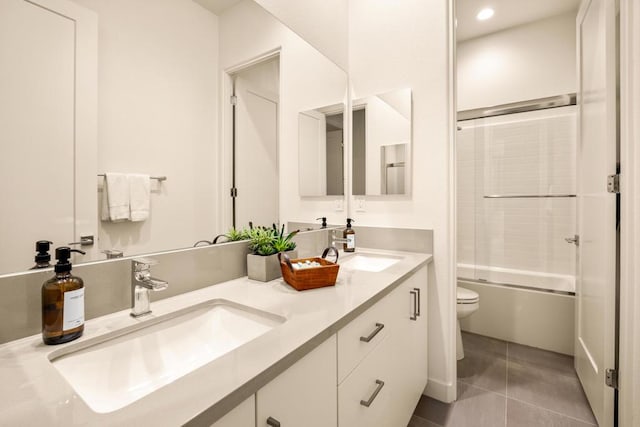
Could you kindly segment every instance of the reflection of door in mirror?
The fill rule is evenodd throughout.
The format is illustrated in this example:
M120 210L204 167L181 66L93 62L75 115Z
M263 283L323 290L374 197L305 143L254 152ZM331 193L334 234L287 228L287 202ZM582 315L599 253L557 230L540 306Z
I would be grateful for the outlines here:
M366 107L354 107L352 122L353 133L352 138L353 174L352 193L356 195L365 195L366 159Z
M84 50L76 45L86 22L81 19L76 24L74 13L85 13L76 5L53 4L53 9L41 7L38 1L2 0L0 4L0 98L0 139L2 143L2 154L0 158L0 183L2 203L0 218L0 236L4 247L0 254L0 274L24 270L32 266L36 240L49 240L59 247L74 241L77 221L84 211L76 209L76 199L83 195L75 180L81 170L74 163L74 156L80 162L85 160L95 169L95 160L83 158L84 133L78 130L78 126L86 126L82 113L76 114L87 91L76 90L78 82L85 83L83 69L77 66L83 59ZM90 185L95 182L95 170L90 181ZM94 222L85 218L85 225ZM58 6L65 10L53 10Z
M327 114L326 119L326 169L327 195L344 195L343 158L343 112L335 114Z
M381 147L381 174L383 178L381 181L381 194L405 194L405 160L407 144L396 144L392 145L386 145Z
M275 57L244 69L234 75L234 88L236 99L234 119L235 119L234 164L234 186L237 190L233 205L234 213L234 226L239 228L247 227L249 223L268 226L279 223L278 208L278 129L277 125L279 94L279 57Z

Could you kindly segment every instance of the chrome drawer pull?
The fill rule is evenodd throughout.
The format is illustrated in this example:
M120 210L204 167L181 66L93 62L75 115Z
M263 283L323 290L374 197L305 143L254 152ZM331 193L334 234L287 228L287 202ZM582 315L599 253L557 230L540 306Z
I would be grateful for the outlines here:
M272 427L279 427L281 426L280 422L275 419L271 417L268 417L267 422L266 420L267 425L271 426Z
M360 403L362 406L369 407L373 402L385 384L383 381L376 379L376 384L378 385L376 389L369 399L367 401L361 400Z
M384 324L380 323L375 323L376 328L369 336L365 337L361 336L360 341L368 343L369 342L384 328Z
M417 303L416 316L420 316L421 314L421 301L420 297L421 293L419 292L422 291L418 288L414 288L414 292L415 290L417 293Z
M418 294L415 290L411 290L410 293L413 297L413 301L414 305L413 315L410 316L410 320L417 321L418 311L417 312L418 300Z

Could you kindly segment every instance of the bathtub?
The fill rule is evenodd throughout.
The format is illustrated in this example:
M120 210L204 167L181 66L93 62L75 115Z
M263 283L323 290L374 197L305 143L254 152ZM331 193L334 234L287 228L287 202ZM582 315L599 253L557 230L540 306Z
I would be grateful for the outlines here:
M505 268L470 264L465 264L457 263L457 276L459 280L466 280L492 283L507 286L513 286L543 291L562 292L564 293L575 294L575 276Z
M460 320L461 330L573 356L574 344L575 296L575 278L571 276L466 264L457 264L458 277L457 285L479 293L480 302L478 311L471 316Z

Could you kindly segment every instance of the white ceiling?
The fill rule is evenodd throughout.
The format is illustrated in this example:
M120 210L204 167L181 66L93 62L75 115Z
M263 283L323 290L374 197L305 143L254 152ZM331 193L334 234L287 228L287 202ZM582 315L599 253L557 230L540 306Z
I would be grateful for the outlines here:
M229 8L240 2L242 0L193 0L202 6L207 9L213 12L214 14L219 15Z
M509 28L572 11L577 13L581 0L457 0L456 6L457 22L457 40L462 41ZM476 16L479 11L487 6L494 9L495 13L493 17L485 21L477 21Z

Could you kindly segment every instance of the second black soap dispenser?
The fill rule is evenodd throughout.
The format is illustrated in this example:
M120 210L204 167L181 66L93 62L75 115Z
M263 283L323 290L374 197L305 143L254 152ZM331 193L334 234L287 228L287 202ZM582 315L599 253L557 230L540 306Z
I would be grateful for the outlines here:
M36 242L36 249L37 253L35 257L35 265L31 268L32 270L51 267L50 261L52 256L49 254L50 246L53 242L45 240L40 240Z

